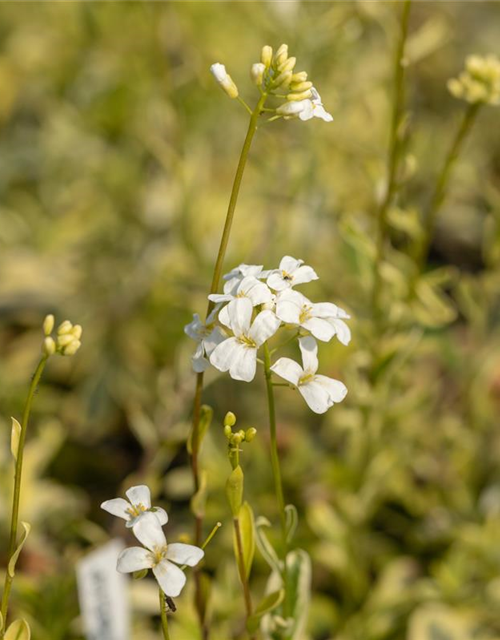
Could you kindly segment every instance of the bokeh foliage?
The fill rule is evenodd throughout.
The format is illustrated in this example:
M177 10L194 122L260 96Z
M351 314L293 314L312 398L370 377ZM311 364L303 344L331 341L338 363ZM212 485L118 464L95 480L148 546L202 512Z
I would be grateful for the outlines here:
M336 122L278 122L259 130L244 182L227 260L228 268L242 261L274 266L285 253L304 258L317 269L316 298L335 301L352 313L353 340L348 350L332 343L321 350L323 372L346 381L349 398L322 418L310 413L298 397L278 393L279 428L287 497L299 507L299 544L312 555L314 592L308 630L310 640L494 640L500 638L500 335L500 132L497 109L485 107L468 141L439 219L418 300L408 304L407 285L414 272L408 252L463 106L446 92L446 80L460 71L466 54L496 51L500 13L499 3L414 3L408 47L408 110L407 175L390 218L393 249L384 265L384 332L378 336L369 311L376 201L384 180L391 96L391 61L397 35L398 2L67 3L0 5L0 398L1 402L0 549L6 548L11 475L9 452L10 415L19 415L40 342L40 323L48 311L83 324L84 346L73 360L52 360L36 403L28 450L22 512L34 529L20 562L15 604L28 613L36 640L80 639L73 566L88 547L121 532L97 507L134 481L147 482L171 514L170 539L192 530L188 504L192 489L185 446L194 381L182 325L204 307L233 174L248 115L217 88L207 70L213 61L224 62L245 97L254 101L248 70L263 45L287 42L302 67L309 72ZM257 515L276 516L268 453L263 380L247 386L211 372L204 400L215 408L215 420L203 449L209 489L206 524L230 520L224 493L225 443L220 422L228 409L237 413L241 424L260 431L244 461L247 497ZM214 578L211 604L214 638L237 637L241 608L229 525L213 541L206 563ZM137 639L155 638L156 590L145 580L133 585ZM190 640L198 635L187 589L171 627L176 639ZM267 568L257 553L253 582L262 592ZM368 367L377 344L377 384L369 384Z

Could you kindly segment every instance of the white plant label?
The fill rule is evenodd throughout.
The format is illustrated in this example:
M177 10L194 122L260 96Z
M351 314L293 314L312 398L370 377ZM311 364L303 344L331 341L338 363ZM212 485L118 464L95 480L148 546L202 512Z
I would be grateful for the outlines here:
M89 640L129 640L130 634L130 623L127 581L124 575L117 572L116 567L118 556L125 546L121 540L116 539L93 551L80 561L77 566L77 576L79 599L85 637Z

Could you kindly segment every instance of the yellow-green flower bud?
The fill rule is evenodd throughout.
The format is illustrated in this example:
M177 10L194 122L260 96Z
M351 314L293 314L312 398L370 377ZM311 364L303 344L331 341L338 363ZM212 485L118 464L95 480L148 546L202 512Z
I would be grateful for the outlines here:
M241 443L243 439L240 432L237 432L239 433L233 434L231 440L231 444L234 446L239 446Z
M264 67L269 68L272 62L273 51L272 47L271 47L267 45L262 47L261 54L261 62L266 66Z
M45 317L43 324L43 330L45 335L48 336L52 333L54 326L55 320L54 315L50 314Z
M226 71L225 66L219 63L216 63L211 66L210 70L214 77L217 82L226 93L231 99L237 98L239 94L238 89L231 77Z
M279 66L278 70L281 72L291 71L294 69L296 62L296 57L289 57L284 63Z
M257 431L254 427L247 429L246 433L245 434L245 439L247 442L251 442L255 437L257 433Z
M231 426L229 425L225 425L224 430L224 435L225 435L227 439L230 439L232 437L232 433Z
M307 80L308 76L307 72L303 71L295 73L292 76L292 82L295 83L303 82Z
M284 44L282 44L278 49L275 55L274 61L276 66L278 67L284 63L288 58L288 45Z
M292 76L292 72L291 71L287 71L278 75L274 81L275 88L288 88L289 85L291 81Z
M42 350L45 355L49 356L53 355L56 351L56 344L53 338L49 336L44 339Z
M289 93L286 98L289 101L301 101L306 99L310 99L312 96L312 91L309 89L300 93Z
M264 79L264 75L266 71L266 66L262 63L254 63L251 68L250 75L253 82L256 86L261 86Z
M241 441L243 441L245 440L245 431L242 429L241 428L238 432L239 437L240 435Z
M74 325L71 331L71 334L78 340L80 340L82 336L83 330L81 325Z
M73 327L72 323L68 320L65 320L59 327L57 332L60 336L61 335L65 334L70 333Z
M305 91L312 88L313 84L313 83L309 81L305 81L303 82L292 82L290 86L291 91L300 93L301 92Z
M65 334L58 336L57 343L59 347L66 347L70 344L75 340L75 337L70 333L66 334Z
M227 425L231 427L235 425L237 419L235 414L233 412L229 411L228 411L225 416L224 421L224 425Z
M465 70L460 74L458 78L450 79L447 84L449 90L453 96L464 100L472 104L484 103L494 105L500 104L500 61L496 56L492 55L485 56L471 55L466 60Z
M63 355L71 356L75 354L81 346L81 342L78 340L73 340L68 346L64 347L63 351Z
M241 467L238 465L231 473L226 483L226 493L233 517L237 517L241 508L243 496L243 492L244 476Z

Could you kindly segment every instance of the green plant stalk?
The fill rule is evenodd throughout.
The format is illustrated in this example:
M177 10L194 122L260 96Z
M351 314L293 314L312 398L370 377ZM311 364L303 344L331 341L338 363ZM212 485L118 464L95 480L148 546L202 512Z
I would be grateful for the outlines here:
M235 211L241 184L253 139L258 127L258 121L267 98L267 94L263 92L252 113L240 156L233 184L224 226L218 253L215 265L209 294L217 293L220 282ZM200 447L199 426L204 377L203 373L198 373L196 377L196 384L193 402L192 421L192 445L191 464L195 493L199 488L200 484L199 461L199 451ZM199 575L199 570L195 570L195 604L202 629L202 638L206 640L210 635L204 623L202 607L202 596ZM202 516L196 516L195 529L195 542L199 547L203 534L203 520ZM215 305L209 300L206 316L210 314Z
M170 637L168 627L168 618L166 610L166 604L165 595L163 591L160 586L159 591L159 598L160 606L161 622L162 632L164 640L170 640Z
M239 574L243 589L246 613L246 620L248 621L253 612L253 608L249 583L246 574L244 558L243 545L239 518L235 517L233 520L233 525L236 539L237 561ZM255 640L255 634L250 635L250 640Z
M397 188L397 178L402 150L400 128L404 108L405 90L405 71L406 65L404 57L408 30L411 0L405 0L402 10L400 37L396 48L394 62L394 95L391 121L389 149L387 163L387 185L384 196L377 210L376 244L375 251L374 277L371 295L371 308L375 326L379 329L381 317L380 300L382 292L382 286L381 267L384 260L387 240L389 230L387 216Z
M44 354L41 358L33 375L25 405L22 419L20 436L15 469L15 476L11 518L11 525L8 557L9 561L16 550L19 521L19 511L20 503L22 474L24 451L27 429L31 411L33 399L47 361L49 356ZM4 637L7 626L7 618L8 606L12 583L13 579L7 570L5 578L4 588L2 596L1 611L3 619L4 628L0 630L0 638Z
M427 259L438 214L445 200L451 176L456 163L459 157L465 141L472 128L482 103L474 103L467 106L448 152L441 170L438 176L428 211L424 221L424 230L423 239L417 257L417 265L420 272L424 267Z

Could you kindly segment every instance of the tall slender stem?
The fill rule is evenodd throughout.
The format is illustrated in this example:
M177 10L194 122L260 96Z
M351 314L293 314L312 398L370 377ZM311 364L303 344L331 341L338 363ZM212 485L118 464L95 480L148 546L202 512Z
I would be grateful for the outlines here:
M387 183L385 193L377 211L376 248L374 271L374 277L371 295L371 307L374 320L377 326L380 324L380 301L382 290L381 268L384 258L388 232L387 216L397 188L397 177L402 145L400 127L404 108L405 86L405 71L406 67L405 54L405 45L407 40L411 0L405 0L402 10L400 35L394 56L394 94L391 121L389 149L387 161Z
M39 382L49 356L44 354L40 360L31 381L24 409L21 426L15 469L15 476L11 518L11 525L8 558L10 559L16 550L18 532L22 474L24 451L27 429L30 416L33 399ZM4 589L2 596L1 611L4 624L4 628L0 630L0 637L4 637L6 627L9 598L13 579L8 570L5 577Z
M467 137L472 128L479 110L481 103L474 103L468 105L453 139L441 170L438 176L430 204L424 222L424 233L417 257L417 265L421 271L426 263L430 247L438 213L445 199L452 172Z
M242 180L252 142L258 127L258 121L267 98L267 94L263 92L251 115L246 136L242 148L233 184L224 226L214 270L209 294L216 293L221 279L224 261L229 239ZM192 443L191 466L195 491L200 487L199 459L200 439L199 428L204 374L199 372L196 377L196 384L193 402L192 421ZM209 633L204 622L203 601L199 571L195 569L195 604L201 627L203 640L207 640ZM195 524L195 535L196 545L200 545L203 534L203 520L202 516L197 516ZM215 304L210 301L207 308L207 317L212 310Z
M162 630L164 640L170 640L170 637L168 627L168 618L166 608L166 602L165 595L162 589L159 587L159 596L160 610Z

